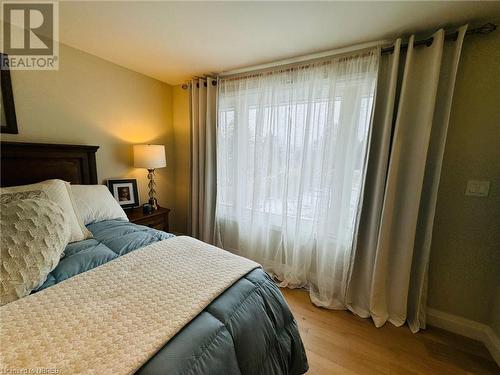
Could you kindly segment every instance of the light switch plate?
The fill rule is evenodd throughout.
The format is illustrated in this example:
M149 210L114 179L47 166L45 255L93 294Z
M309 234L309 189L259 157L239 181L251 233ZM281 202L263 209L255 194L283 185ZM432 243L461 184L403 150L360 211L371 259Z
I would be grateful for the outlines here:
M490 185L490 181L468 180L465 195L468 196L487 197L489 193Z

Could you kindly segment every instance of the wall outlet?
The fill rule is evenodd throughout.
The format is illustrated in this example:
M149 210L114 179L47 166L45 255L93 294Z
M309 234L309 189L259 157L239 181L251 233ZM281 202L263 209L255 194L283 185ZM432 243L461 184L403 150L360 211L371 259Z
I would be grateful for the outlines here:
M468 196L487 197L489 193L490 185L490 181L488 181L468 180L465 195Z

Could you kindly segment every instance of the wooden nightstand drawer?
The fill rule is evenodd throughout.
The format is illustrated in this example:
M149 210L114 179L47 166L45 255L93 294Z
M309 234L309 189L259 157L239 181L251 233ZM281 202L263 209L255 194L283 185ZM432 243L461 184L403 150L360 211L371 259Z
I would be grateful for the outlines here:
M134 221L135 224L143 225L154 228L163 230L166 226L166 222L164 217L157 216L155 217L147 218L140 220Z
M168 232L169 230L169 221L168 216L171 209L160 207L154 211L150 214L143 214L142 208L138 208L128 211L127 215L130 221L135 224L147 226L156 229Z

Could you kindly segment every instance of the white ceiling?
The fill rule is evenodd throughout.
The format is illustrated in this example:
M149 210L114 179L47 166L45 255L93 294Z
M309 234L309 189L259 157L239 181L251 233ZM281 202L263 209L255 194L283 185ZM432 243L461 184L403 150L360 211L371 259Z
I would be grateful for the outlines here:
M440 26L452 26L467 22L474 24L500 19L500 2L279 2L129 2L86 2L60 2L60 40L64 43L125 67L171 84L178 84L193 76L219 72L337 48L359 43L389 38L412 32L425 32L433 30Z

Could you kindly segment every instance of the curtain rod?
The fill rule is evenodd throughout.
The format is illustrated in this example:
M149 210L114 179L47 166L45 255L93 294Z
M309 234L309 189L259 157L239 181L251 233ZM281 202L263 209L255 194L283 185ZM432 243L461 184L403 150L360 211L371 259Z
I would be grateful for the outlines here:
M487 23L477 28L470 29L466 31L466 35L479 34L488 34L496 30L497 25L492 23ZM420 40L414 42L414 46L419 46L423 45L430 46L433 41L433 37L431 37L426 39ZM458 31L454 31L445 35L445 40L456 40L458 36ZM391 54L394 50L394 46L390 46L382 49L381 52L383 54ZM408 48L408 44L404 42L399 49L404 50Z
M380 40L378 41L363 43L331 50L309 54L276 61L269 63L260 64L221 72L215 76L221 77L233 75L242 73L262 70L279 66L282 66L315 60L354 52L382 45L387 45L392 42L389 40Z
M297 62L306 61L324 56L325 57L329 54L344 53L350 50L352 51L369 47L377 44L383 44L383 42L373 42L371 43L366 43L352 47L343 48L324 52L311 55L303 56L293 59L283 60L273 63L257 65L257 66L239 69L218 74L219 77L227 75L242 73L249 71L265 69L267 67L277 66L290 64L292 61ZM485 35L493 32L497 29L497 25L492 23L487 23L479 27L467 30L465 35L480 34ZM433 37L431 37L426 39L415 41L413 45L418 46L424 45L429 46L433 43ZM458 31L445 34L445 40L456 40L458 36ZM391 54L394 50L394 45L380 49L382 54ZM409 44L405 43L401 45L400 50L406 50ZM184 90L190 87L190 82L181 86Z

